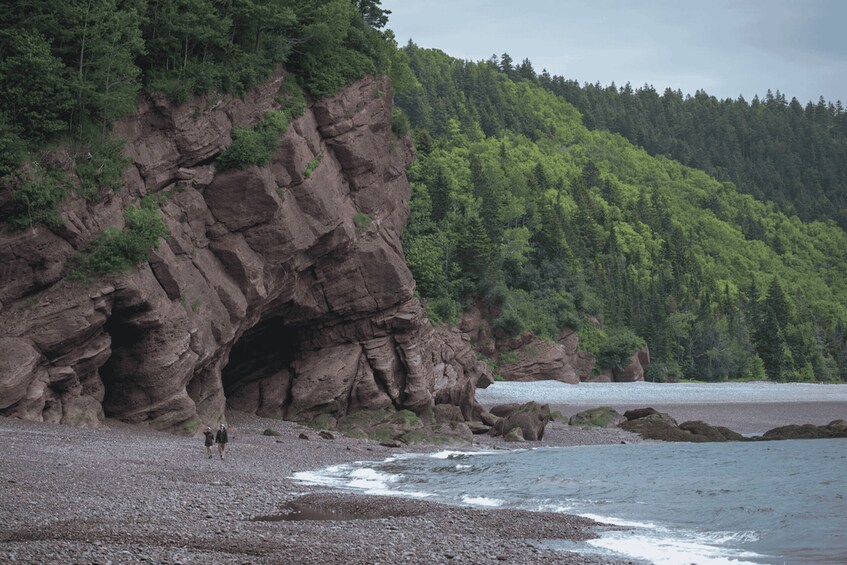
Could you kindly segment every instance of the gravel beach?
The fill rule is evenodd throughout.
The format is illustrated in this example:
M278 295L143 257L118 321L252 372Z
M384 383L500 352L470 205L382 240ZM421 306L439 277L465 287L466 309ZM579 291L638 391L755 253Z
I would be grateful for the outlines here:
M420 500L350 494L301 484L290 479L293 472L358 460L382 460L398 452L369 440L320 439L316 433L292 423L233 413L229 415L230 444L225 460L207 458L201 437L179 437L110 420L103 429L83 429L0 418L0 524L0 563L166 563L170 564L267 563L589 563L604 564L625 563L598 557L565 553L543 548L543 540L593 538L593 521L568 515L446 506ZM542 445L572 445L640 440L621 430L584 431L553 423ZM331 520L255 520L276 517L296 498L297 505L337 517ZM514 446L486 436L482 441L483 448ZM280 431L280 436L261 435L267 427ZM310 440L297 438L302 431L312 436ZM431 447L403 451L437 451Z
M596 523L580 517L514 510L448 506L421 500L355 494L302 484L291 479L293 473L354 461L380 461L400 452L434 452L436 447L387 448L373 441L347 438L321 439L317 433L294 423L229 412L230 445L225 460L207 458L201 437L180 437L111 420L99 429L85 429L0 418L0 563L160 563L164 564L285 563L527 563L590 563L606 565L631 562L555 551L544 546L545 540L594 538ZM750 433L789 423L824 423L847 415L847 403L840 399L833 402L649 403L680 421L698 419ZM619 429L583 430L552 421L538 447L642 442L641 437ZM516 448L498 438L476 435L475 445L466 449ZM553 403L550 407L567 415L604 403ZM280 520L293 503L310 516L333 519ZM645 406L641 401L613 402L618 410ZM267 427L279 431L279 436L262 435Z

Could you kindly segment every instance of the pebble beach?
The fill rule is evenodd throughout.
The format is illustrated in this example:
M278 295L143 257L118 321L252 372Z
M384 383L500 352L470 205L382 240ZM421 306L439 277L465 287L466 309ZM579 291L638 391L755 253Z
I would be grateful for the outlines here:
M101 428L87 429L0 418L0 563L182 564L269 563L343 564L354 563L547 563L612 565L632 562L552 550L544 542L558 540L578 541L596 536L598 524L586 518L556 513L443 505L425 500L356 494L298 482L292 474L355 461L381 461L402 452L433 452L442 449L431 446L386 447L373 440L344 438L322 439L317 432L293 423L232 412L228 414L230 442L225 459L207 457L202 436L183 437L109 420ZM847 405L838 386L832 401L798 397L795 403L773 396L736 403L708 402L696 394L684 399L658 396L654 408L670 412L677 420L700 419L746 432L758 432L783 423L816 423L847 416ZM498 383L478 394L485 407L500 401L518 401L540 394L567 417L584 407L608 404L622 408L646 404L643 398L618 398L599 388L579 388L586 397L563 401L559 395L536 388L550 386L570 394L576 387L530 383ZM638 436L616 428L583 430L554 421L548 425L544 439L530 447L633 443L644 441ZM457 447L466 450L514 449L517 445L484 435L475 437L475 444ZM292 504L304 511L301 519L290 520ZM264 435L269 427L280 435Z
M264 419L236 412L228 414L230 442L225 459L207 457L201 437L180 437L110 420L100 429L85 429L0 418L0 481L0 563L64 564L73 563L125 564L322 563L326 564L371 563L592 563L609 565L623 562L544 549L543 540L579 540L594 536L594 522L584 518L559 514L449 506L419 500L350 494L302 484L290 478L293 473L351 461L384 459L401 451L367 439L321 439L317 433L290 422ZM551 423L544 445L607 443L641 439L620 430L585 431ZM329 520L281 520L288 505L295 499L298 505L338 516ZM511 448L510 444L486 437L481 444L466 449ZM403 451L438 451L434 447L402 448ZM279 436L262 435L268 427L280 432Z

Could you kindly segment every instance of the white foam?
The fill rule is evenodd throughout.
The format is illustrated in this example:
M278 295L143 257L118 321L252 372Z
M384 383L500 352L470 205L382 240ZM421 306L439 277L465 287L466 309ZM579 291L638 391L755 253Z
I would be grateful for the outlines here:
M375 494L384 494L393 492L388 485L396 481L399 477L396 475L382 473L370 468L358 468L349 473L349 481L345 484L349 488L363 490L368 493Z
M588 540L589 545L633 558L646 560L656 565L687 565L693 563L700 565L755 565L755 562L742 560L746 558L761 557L755 553L730 550L693 540L681 539L677 537L666 537L662 535L642 534L630 532L605 532L600 538Z
M755 542L760 540L760 533L753 531L744 531L740 532L711 532L703 535L703 537L713 543L724 544L730 542L740 543Z
M292 476L293 479L303 484L334 487L344 487L344 481L340 478L336 476L328 474L328 470L322 470L320 471L307 471L295 472Z
M503 505L504 501L499 499L484 497L474 497L466 495L463 495L461 499L463 503L468 504L480 506L491 507L498 507Z
M500 454L504 451L461 451L445 450L438 452L427 454L428 457L436 459L441 459L464 458L470 456L485 455ZM417 454L409 454L413 456Z
M451 458L455 456L465 456L469 454L469 452L455 451L445 450L437 452L428 454L428 457L436 459L446 459Z
M591 519L595 521L616 526L631 528L650 529L655 529L659 527L655 524L650 522L644 522L632 520L628 520L615 517L604 516L588 513L579 513L580 516Z
M391 488L391 484L397 482L401 477L397 475L381 472L369 467L357 467L353 465L336 465L317 471L307 471L297 472L292 475L293 479L303 484L329 487L339 489L356 490L368 495L389 496L400 496L412 498L425 498L435 496L430 493L411 491L401 491Z
M573 510L573 506L560 503L540 503L533 507L526 508L531 511L543 512L562 513L571 513Z

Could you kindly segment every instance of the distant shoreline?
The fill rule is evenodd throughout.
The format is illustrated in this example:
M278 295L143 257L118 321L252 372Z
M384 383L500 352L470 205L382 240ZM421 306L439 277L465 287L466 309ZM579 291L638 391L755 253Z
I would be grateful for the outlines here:
M586 383L571 385L552 381L524 382L497 382L488 389L477 391L478 400L489 409L493 404L534 400L550 404L551 409L569 417L580 411L601 406L610 406L622 413L629 409L651 407L671 415L680 423L689 420L699 420L715 425L725 426L742 434L761 433L776 427L792 424L807 424L824 425L836 419L847 419L847 384L823 385L800 383L688 383L670 384L638 383Z

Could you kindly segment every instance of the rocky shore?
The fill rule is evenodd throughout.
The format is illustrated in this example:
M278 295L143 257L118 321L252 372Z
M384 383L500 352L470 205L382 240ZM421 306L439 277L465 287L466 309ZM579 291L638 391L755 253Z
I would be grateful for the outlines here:
M236 412L229 414L231 444L225 460L206 457L202 439L176 436L108 420L107 427L89 429L0 418L0 522L0 563L166 563L170 564L265 563L617 563L606 558L570 554L545 548L542 541L560 539L578 540L593 537L595 522L575 516L446 506L425 501L349 494L300 484L290 479L292 473L355 460L381 460L399 451L370 440L341 438L323 439L315 432L290 422L260 418ZM582 430L551 422L541 445L574 445L641 440L624 430ZM301 507L335 519L311 520L279 519L294 500ZM484 437L477 447L511 447L500 439ZM433 447L403 447L405 451L435 451ZM269 427L281 435L263 435Z

